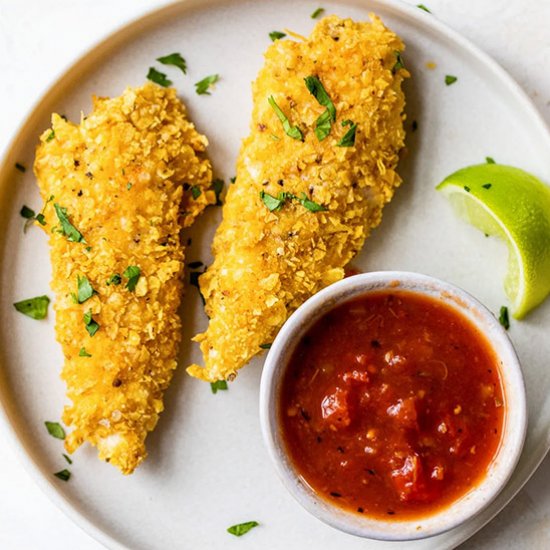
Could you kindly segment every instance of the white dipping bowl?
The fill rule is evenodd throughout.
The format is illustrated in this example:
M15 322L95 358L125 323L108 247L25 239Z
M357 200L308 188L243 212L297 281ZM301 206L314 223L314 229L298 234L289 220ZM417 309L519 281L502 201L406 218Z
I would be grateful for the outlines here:
M466 292L450 284L422 274L390 271L361 274L347 278L324 289L309 299L289 318L275 339L267 356L262 375L260 393L260 418L264 441L277 472L291 495L312 515L335 528L356 536L391 541L427 538L451 529L463 523L489 505L507 483L520 457L525 437L527 422L525 390L519 361L507 333L488 309ZM484 478L472 489L457 500L430 515L412 520L378 519L344 510L315 493L296 470L287 452L280 425L280 394L284 373L297 345L314 323L335 307L353 299L382 290L403 290L435 298L462 314L486 337L498 361L504 399L504 418L500 444Z

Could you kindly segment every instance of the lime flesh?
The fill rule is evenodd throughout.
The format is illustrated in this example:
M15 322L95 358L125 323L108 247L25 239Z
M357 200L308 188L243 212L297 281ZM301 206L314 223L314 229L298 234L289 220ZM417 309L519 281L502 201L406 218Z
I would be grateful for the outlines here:
M442 192L450 201L456 213L475 227L487 234L496 236L505 240L509 248L508 268L504 283L505 292L512 304L511 311L514 317L519 319L541 303L550 294L550 188L532 175L518 168L496 164L482 164L464 168L450 175L435 188Z

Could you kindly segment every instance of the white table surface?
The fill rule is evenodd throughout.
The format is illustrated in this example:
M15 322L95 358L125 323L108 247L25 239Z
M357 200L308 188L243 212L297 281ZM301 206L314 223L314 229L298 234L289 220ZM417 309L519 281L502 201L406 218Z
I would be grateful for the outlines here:
M38 98L75 59L119 26L167 2L163 0L0 0L0 157L5 150L20 124ZM435 16L463 34L490 54L516 79L533 100L544 118L550 125L550 0L423 0ZM30 549L83 550L99 550L103 547L78 528L44 496L18 462L14 453L5 442L0 441L0 548L8 550ZM504 511L487 526L460 548L466 549L518 549L541 550L550 548L550 457L547 458L529 483ZM413 5L418 0L405 0Z

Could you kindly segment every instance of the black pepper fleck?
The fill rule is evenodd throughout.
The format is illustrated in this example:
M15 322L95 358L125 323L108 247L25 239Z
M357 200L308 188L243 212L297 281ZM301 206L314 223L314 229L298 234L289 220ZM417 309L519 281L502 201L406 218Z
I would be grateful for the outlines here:
M114 387L118 387L122 385L122 381L120 379L116 378L115 378L112 383L113 388Z

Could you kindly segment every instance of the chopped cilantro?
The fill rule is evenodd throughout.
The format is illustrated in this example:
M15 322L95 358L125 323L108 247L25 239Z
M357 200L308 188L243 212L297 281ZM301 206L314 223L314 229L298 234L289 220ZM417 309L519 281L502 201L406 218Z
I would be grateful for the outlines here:
M236 177L236 176L232 177L230 179L231 184L234 184L235 183L237 178Z
M82 347L79 351L79 356L82 357L92 357L92 355L87 352L85 348L86 347Z
M226 381L224 380L220 380L213 382L210 384L212 393L215 394L219 391L224 390L228 390L228 386Z
M315 19L321 15L325 12L325 9L320 7L319 7L310 15L311 19Z
M43 226L46 225L45 218L45 217L43 213L39 213L38 215L37 213L35 220Z
M417 7L428 13L432 13L431 12L426 6L422 4L418 4Z
M219 80L219 74L213 74L215 75L210 75L199 81L199 82L195 83L196 91L197 95L210 95L209 88L213 85Z
M219 206L223 204L222 203L220 199L220 196L223 190L224 186L224 182L223 180L218 178L219 179L215 179L212 183L212 188L215 194L216 201L215 206Z
M286 197L284 193L280 193L278 197L275 197L263 191L260 191L260 197L263 202L270 212L276 211L276 210L280 209L286 200Z
M287 36L285 33L278 31L273 31L269 33L269 35L270 39L274 42Z
M111 284L117 286L121 284L121 276L118 274L114 274L110 276L106 283L109 287Z
M46 318L48 306L50 301L49 296L43 295L20 301L13 304L17 311L34 319L39 320Z
M180 53L174 53L155 59L159 62L164 65L170 65L175 66L181 69L184 74L186 74L187 68L185 59L181 55Z
M510 325L509 318L508 309L505 305L500 308L499 317L499 323L507 330L509 329Z
M62 454L63 458L64 457L68 464L73 464L73 462L71 458L67 455L66 454Z
M260 344L259 348L260 347L262 349L270 349L272 345L271 343L263 343L265 344Z
M146 78L155 83L163 87L168 87L172 85L172 81L168 79L166 74L161 72L157 70L153 67L150 67L148 72Z
M45 425L48 432L52 437L59 439L64 440L66 435L63 427L58 422L54 422L46 421Z
M138 281L141 275L140 267L136 266L128 266L122 275L128 279L126 287L129 291L133 292L135 289Z
M470 187L466 186L463 187L465 191L469 193L471 191Z
M352 123L349 129L340 140L337 144L337 146L342 147L352 147L355 145L355 141L357 125L356 123Z
M326 211L327 208L308 199L306 193L301 193L299 197L291 193L285 192L280 192L276 197L264 191L260 191L260 197L263 202L270 212L276 211L281 209L285 202L293 200L297 200L304 207L312 212Z
M292 138L303 142L303 136L301 130L296 126L292 126L286 116L277 104L273 96L270 96L268 99L269 104L273 109L281 122L284 130L287 135Z
M492 185L491 183L487 183L482 185L482 188L486 189L490 189Z
M85 242L85 241L82 235L70 222L67 213L67 209L60 206L58 203L54 203L54 206L56 213L61 225L61 233L65 235L69 241L74 242Z
M396 60L396 61L392 69L392 73L395 74L398 70L403 69L405 69L405 66L404 61L402 57L401 52L396 50L394 53Z
M491 157L487 156L486 159L486 163L489 164L495 164L495 160Z
M128 182L126 188L128 190L129 190L132 188L133 184L130 182Z
M24 218L28 220L35 219L36 214L35 214L34 210L33 210L25 205L24 204L20 211L20 215Z
M48 142L52 141L55 137L55 131L52 129L46 138L46 142Z
M319 141L321 141L327 137L330 132L331 124L336 118L336 109L326 90L320 80L315 76L307 76L304 80L308 90L322 106L326 107L326 111L317 118L315 132Z
M446 75L445 78L445 83L447 86L451 85L457 81L459 79L455 76L451 75Z
M192 186L191 188L191 192L193 199L197 199L201 194L201 189L197 186Z
M15 163L15 168L21 172L24 173L26 172L26 169L24 165L18 162Z
M77 284L78 292L77 297L78 303L82 304L92 297L95 292L86 276L81 277L77 275Z
M305 193L301 193L300 198L298 199L301 204L307 209L312 212L326 211L327 209L326 207L308 199Z
M68 481L70 479L71 475L70 471L66 469L65 469L58 472L54 473L55 476L60 479L64 481Z
M228 528L227 532L231 534L239 537L249 532L253 528L260 524L256 521L250 521L234 525Z
M100 327L100 325L93 319L91 310L90 310L84 314L83 318L86 328L86 329L91 337L92 337L96 334Z

